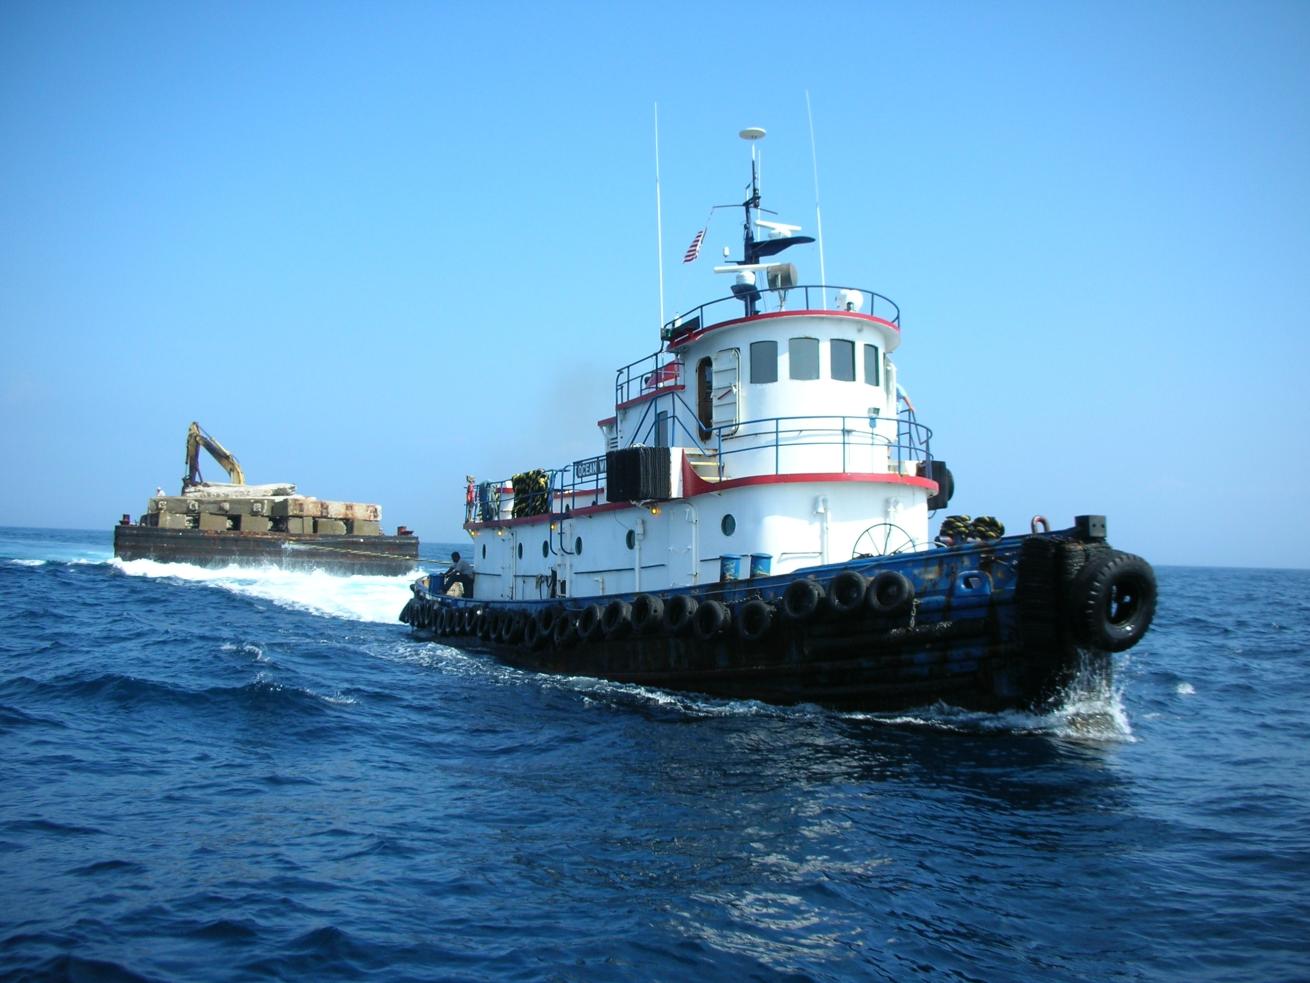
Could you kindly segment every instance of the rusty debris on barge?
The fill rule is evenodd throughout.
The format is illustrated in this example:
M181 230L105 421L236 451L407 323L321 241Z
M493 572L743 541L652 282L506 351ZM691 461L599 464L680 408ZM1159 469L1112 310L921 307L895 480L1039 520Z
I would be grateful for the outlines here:
M382 533L380 504L325 500L297 493L294 483L247 484L243 471L233 455L194 422L187 431L186 470L179 495L165 495L161 488L148 500L147 511L135 521L126 513L114 531L114 555L124 560L146 559L214 567L231 565L270 565L299 570L319 569L334 574L404 575L417 567L419 539L402 525L393 536ZM203 447L228 474L229 482L205 482L200 475L199 452Z

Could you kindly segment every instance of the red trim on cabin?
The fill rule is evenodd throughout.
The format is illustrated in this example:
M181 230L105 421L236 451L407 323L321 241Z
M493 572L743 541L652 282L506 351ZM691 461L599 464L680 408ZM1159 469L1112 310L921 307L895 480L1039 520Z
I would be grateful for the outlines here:
M706 481L696 474L684 455L683 464L683 483L684 497L691 497L741 487L803 483L850 482L874 484L889 484L925 488L931 496L938 491L938 484L927 478L889 473L792 473L757 475L715 482Z
M685 386L681 384L657 387L629 400L616 405L616 410L623 410L640 403L668 393L683 391L685 390Z
M597 421L597 426L602 428L608 425L617 423L617 416L611 416Z
M695 341L716 330L741 323L780 318L806 316L818 316L854 319L872 322L888 328L900 334L899 326L883 318L859 312L827 310L795 310L763 313L748 317L737 318L711 325L670 341L667 350L671 352Z

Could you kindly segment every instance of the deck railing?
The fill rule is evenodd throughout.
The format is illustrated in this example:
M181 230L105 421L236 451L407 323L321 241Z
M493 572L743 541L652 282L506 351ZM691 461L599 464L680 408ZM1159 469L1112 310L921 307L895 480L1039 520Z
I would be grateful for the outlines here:
M756 309L757 314L786 311L855 311L879 317L900 329L900 308L889 298L870 290L830 285L799 285L785 289L760 289ZM703 304L674 318L664 325L661 335L664 340L673 340L691 332L744 317L741 298L729 295Z
M918 422L908 410L894 419L863 416L799 416L764 418L713 428L709 440L699 441L687 432L688 443L675 443L691 452L714 456L718 480L793 472L867 473L867 462L859 459L871 451L885 452L887 471L904 474L910 466L931 461L931 428ZM544 492L535 492L531 514L563 515L572 510L605 503L607 460L604 454L572 462L557 469L543 469L547 479ZM481 522L510 518L512 498L512 479L480 484L469 498L468 521ZM814 452L816 448L829 448L828 454ZM670 424L676 423L680 415L670 416Z

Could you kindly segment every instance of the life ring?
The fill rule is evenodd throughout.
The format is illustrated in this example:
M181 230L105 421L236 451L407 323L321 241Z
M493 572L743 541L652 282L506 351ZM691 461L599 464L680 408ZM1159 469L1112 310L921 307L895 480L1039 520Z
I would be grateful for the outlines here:
M1075 636L1093 648L1110 652L1122 652L1140 640L1150 626L1157 606L1158 590L1154 571L1146 561L1133 554L1114 551L1090 559L1071 584L1069 596L1073 613Z
M866 596L866 605L873 614L886 617L898 615L907 610L913 601L915 592L912 582L900 571L885 570L880 572L870 581Z
M818 609L823 597L823 591L816 581L806 578L796 580L789 584L783 594L782 611L788 619L795 622L805 622L813 618Z
M577 629L576 616L570 612L564 611L556 619L552 635L553 641L557 648L565 648L577 643L579 637Z
M677 594L672 596L664 606L662 620L662 625L666 633L675 636L684 634L691 626L699 604L696 598L686 594Z
M586 642L597 641L603 634L602 622L603 616L603 609L597 604L590 604L582 609L577 619L577 631L580 638Z
M843 570L834 576L829 584L826 594L826 602L833 612L840 616L848 615L861 609L864 604L868 583L866 578L855 570Z
M774 615L774 606L759 597L743 603L737 610L735 621L737 632L740 638L748 642L756 642L767 635L772 626Z
M664 606L663 602L659 597L648 594L638 594L634 599L631 606L631 614L634 631L641 635L655 631L661 625Z
M602 615L602 630L606 639L613 639L622 637L630 631L632 626L631 611L631 605L620 599L616 598L608 603Z
M698 606L693 619L693 627L696 637L703 641L710 641L724 631L731 622L731 612L723 603L716 600L707 600Z

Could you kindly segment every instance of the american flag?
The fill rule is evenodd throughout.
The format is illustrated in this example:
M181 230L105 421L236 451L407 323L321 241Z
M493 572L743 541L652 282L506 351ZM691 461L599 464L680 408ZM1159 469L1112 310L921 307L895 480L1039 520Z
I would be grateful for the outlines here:
M688 263L697 259L707 229L702 227L697 233L684 255L683 262Z

